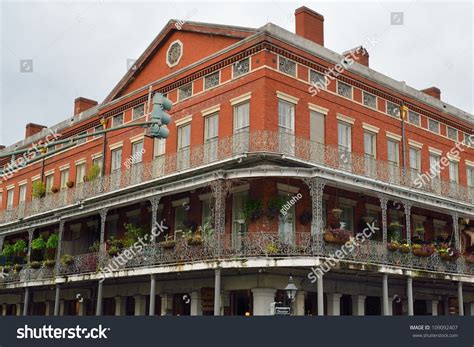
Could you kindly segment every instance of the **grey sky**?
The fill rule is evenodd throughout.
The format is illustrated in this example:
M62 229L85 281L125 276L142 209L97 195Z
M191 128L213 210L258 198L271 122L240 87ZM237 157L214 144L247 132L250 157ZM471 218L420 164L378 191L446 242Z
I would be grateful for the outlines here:
M270 21L294 33L294 10L303 4L325 16L325 46L339 53L364 43L375 36L378 42L375 47L368 46L371 67L386 75L419 89L437 85L441 90L444 101L473 114L474 7L472 2L440 2L406 1L394 3L381 1L367 2L320 2L273 1L257 2L124 2L92 1L79 3L61 2L22 2L1 0L0 63L0 144L8 145L23 139L25 123L32 122L51 126L72 116L74 97L83 96L101 102L125 73L127 59L136 59L171 18L254 27L259 27ZM33 59L33 72L20 72L20 59ZM391 12L403 12L403 25L390 25Z

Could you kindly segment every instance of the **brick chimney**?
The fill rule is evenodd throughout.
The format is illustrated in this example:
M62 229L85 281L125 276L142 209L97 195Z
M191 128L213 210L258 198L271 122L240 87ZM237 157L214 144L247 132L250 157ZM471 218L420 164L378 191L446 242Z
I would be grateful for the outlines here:
M355 48L347 51L342 54L345 55L343 56L352 58L355 62L359 63L368 67L369 65L369 54L367 50L362 46L359 46Z
M27 138L40 132L43 129L47 127L45 126L32 123L28 123L26 126L25 133L25 138Z
M92 107L97 105L98 103L97 101L89 99L83 97L79 97L75 99L74 104L74 115L77 115L84 111L91 108Z
M439 100L440 100L441 92L439 88L435 87L431 87L426 89L420 90L426 94L431 96Z
M296 34L314 42L324 47L324 17L320 14L304 6L302 6L295 10L295 28Z

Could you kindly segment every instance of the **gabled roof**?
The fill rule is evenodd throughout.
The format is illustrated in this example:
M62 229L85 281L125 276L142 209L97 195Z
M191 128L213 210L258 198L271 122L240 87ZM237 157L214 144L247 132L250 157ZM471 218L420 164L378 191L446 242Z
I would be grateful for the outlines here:
M104 100L103 105L115 99L142 70L147 63L162 46L172 34L177 31L200 33L201 34L209 34L231 38L239 40L243 39L256 33L258 29L243 27L224 25L196 22L187 21L184 23L172 18L156 37L136 61L133 69L129 69L119 82Z

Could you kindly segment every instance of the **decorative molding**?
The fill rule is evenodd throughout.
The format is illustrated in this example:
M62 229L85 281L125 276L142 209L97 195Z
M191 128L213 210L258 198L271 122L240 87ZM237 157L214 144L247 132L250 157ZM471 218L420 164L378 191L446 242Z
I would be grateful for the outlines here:
M315 104L311 103L308 102L308 108L313 111L320 113L324 115L327 115L329 111L329 109L325 108Z
M344 114L337 113L336 116L337 119L343 122L353 125L355 123L355 119L351 117L343 115Z
M428 149L430 153L434 154L439 155L441 156L443 152L442 151L432 147L429 147Z
M380 129L380 128L374 126L366 123L362 123L362 125L363 129L373 133L378 134Z
M144 134L141 134L134 136L130 138L130 143L133 143L141 141L144 139Z
M230 104L233 106L243 102L251 99L251 96L252 92L248 92L248 93L243 94L237 97L230 99Z
M386 131L386 137L393 140L400 142L402 138L402 136L388 131Z
M123 141L120 141L113 144L110 144L109 147L110 150L113 150L123 147Z
M189 115L175 121L175 126L178 127L186 124L192 121L192 115Z
M217 112L220 111L220 104L216 104L218 105L215 105L206 109L202 110L201 113L203 117Z
M291 193L296 194L299 192L300 188L295 186L287 185L288 184L277 183L277 190L284 192L288 192Z
M280 91L276 91L276 97L280 99L291 103L296 104L299 102L299 98L293 96L282 92Z
M189 204L190 199L188 198L183 198L181 199L172 201L172 207L179 207L183 205L184 204Z
M420 149L422 149L423 145L424 144L410 139L408 141L409 146L414 147Z

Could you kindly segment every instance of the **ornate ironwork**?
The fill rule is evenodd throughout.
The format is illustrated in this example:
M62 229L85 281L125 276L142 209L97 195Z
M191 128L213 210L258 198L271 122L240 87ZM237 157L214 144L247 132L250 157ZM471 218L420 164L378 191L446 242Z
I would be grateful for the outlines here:
M387 223L387 206L389 199L386 195L382 194L378 194L378 197L380 201L381 210L382 214L382 223L383 243L387 245L387 234L388 230Z
M342 156L338 147L319 143L287 134L283 137L278 132L264 131L240 133L230 137L222 138L211 146L217 154L209 155L209 145L203 145L190 148L184 158L182 154L178 153L158 157L150 162L139 163L88 182L77 184L74 188L62 190L56 194L50 194L44 197L7 210L0 211L0 224L43 213L67 206L80 205L84 200L134 185L144 183L183 170L195 169L208 164L221 161L240 154L264 152L283 154L323 166L370 178L395 185L406 187L416 190L423 191L466 202L474 202L474 197L467 187L438 179L433 179L428 183L422 186L416 185L411 172L407 171L392 163L374 159L353 153L347 153L351 157ZM286 144L291 143L291 148L283 146L282 141Z
M406 235L407 243L410 244L411 244L411 208L413 204L409 201L405 200L403 202L405 214L406 226Z
M308 185L310 193L312 206L312 214L313 216L311 224L311 234L313 235L315 243L315 247L319 248L322 241L323 218L322 217L322 203L324 188L326 184L326 181L320 178L311 178L303 180Z

